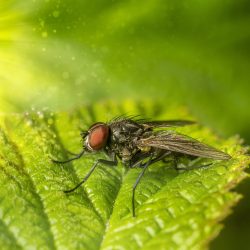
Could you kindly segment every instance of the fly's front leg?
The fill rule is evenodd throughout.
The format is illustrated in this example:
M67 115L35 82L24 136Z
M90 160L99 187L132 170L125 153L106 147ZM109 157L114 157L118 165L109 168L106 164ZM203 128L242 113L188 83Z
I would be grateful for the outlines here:
M79 154L73 154L76 156L67 160L62 161L51 159L51 160L53 163L62 164L70 162L75 160L81 158L85 151L86 150L82 150Z
M69 193L74 191L84 183L86 182L95 169L98 165L100 163L104 164L108 166L117 166L118 162L115 153L113 156L112 154L112 159L110 160L102 159L98 159L93 165L90 170L80 183L77 184L74 188L67 190L64 191L64 193Z
M79 155L77 154L79 153L74 153L69 150L66 149L65 151L69 154L75 156Z

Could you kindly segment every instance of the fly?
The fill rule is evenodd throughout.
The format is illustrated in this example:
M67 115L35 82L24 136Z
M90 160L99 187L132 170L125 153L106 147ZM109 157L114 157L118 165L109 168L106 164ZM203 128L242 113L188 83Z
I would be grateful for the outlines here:
M67 163L80 158L87 152L92 152L103 151L110 159L97 159L88 173L81 182L71 189L63 191L70 194L87 181L98 165L102 164L110 166L117 166L119 158L126 168L141 168L142 170L132 188L132 214L135 218L135 190L148 167L154 163L160 161L164 161L168 158L172 159L175 169L179 169L177 163L179 158L184 156L192 158L205 158L217 160L228 160L232 157L230 155L203 143L186 135L168 129L166 128L190 125L194 124L194 121L182 120L148 121L141 119L136 119L124 117L120 117L113 120L108 123L99 122L94 124L85 132L81 133L83 141L83 148L81 152L73 157L65 161L51 160L56 163Z

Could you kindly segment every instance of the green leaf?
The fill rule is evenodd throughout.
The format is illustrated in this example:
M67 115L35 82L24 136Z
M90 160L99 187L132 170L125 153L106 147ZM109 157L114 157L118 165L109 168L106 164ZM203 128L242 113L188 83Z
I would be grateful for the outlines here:
M112 103L104 103L75 110L70 112L52 113L48 111L34 111L23 114L13 114L0 117L0 180L1 184L0 193L0 246L5 249L134 249L181 249L200 248L205 246L218 234L221 229L220 221L229 214L231 208L242 196L230 190L238 184L246 175L243 170L248 166L250 158L244 155L246 149L241 146L241 141L237 136L223 141L217 137L208 129L199 125L188 126L179 130L184 133L201 140L225 151L232 155L232 159L228 161L214 161L213 166L177 173L168 163L160 163L152 165L145 174L136 191L136 219L131 216L131 189L141 169L132 169L126 172L121 164L117 167L110 167L102 166L98 167L87 182L73 194L66 195L61 191L75 186L86 174L95 160L105 156L101 154L88 155L77 161L63 165L52 164L49 157L63 159L70 157L65 149L78 153L81 149L82 143L79 135L80 129L85 129L95 121L106 121L119 114L138 114L156 119L192 118L184 108L173 107L165 109L163 105L156 105L148 103L142 103L136 104L127 100L123 105L116 105Z

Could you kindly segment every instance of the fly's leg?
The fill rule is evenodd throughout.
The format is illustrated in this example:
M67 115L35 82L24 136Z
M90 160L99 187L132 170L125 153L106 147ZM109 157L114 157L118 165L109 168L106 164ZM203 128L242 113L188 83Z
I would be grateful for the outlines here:
M173 159L174 169L177 170L184 170L187 168L178 167L179 160L177 156L175 154L173 155Z
M135 184L133 185L132 194L132 213L134 218L135 216L135 192L136 188L145 172L148 167L152 162L152 155L151 157L148 161L148 162L143 165L143 169L140 174L137 178Z
M164 161L164 160L167 161L167 160L164 159L172 153L170 151L166 151L168 152L165 152L159 155L153 159L152 158L151 164L152 164L161 160Z
M203 159L200 158L196 158L198 159L194 159L188 167L188 169L193 170L191 169L196 169L205 168L210 166L214 163L213 162L202 164L199 162Z
M172 153L169 150L168 152L164 152L160 154L154 158L153 159L154 154L151 153L151 155L148 161L144 164L142 162L144 158L145 157L143 157L137 161L133 163L130 167L131 168L136 168L134 167L142 168L142 171L139 176L138 176L136 181L134 185L133 184L132 195L132 209L133 217L135 217L135 192L136 188L145 172L149 165L150 165L163 159Z
M178 159L174 154L174 168L177 170L185 170L185 171L197 169L204 168L208 167L214 163L200 164L197 165L201 159L199 158L196 159L191 162L192 163L187 165L189 166L185 167L182 167L178 166Z
M187 171L197 169L205 168L210 166L214 163L210 163L202 165L187 167L188 168L184 167L178 167L174 169L178 170L183 170Z
M158 155L153 159L151 160L151 164L152 164L161 160L165 160L163 159L171 154L171 153L169 150L168 152L164 152ZM129 167L132 168L136 168L136 167L140 168L144 168L144 164L143 166L142 161L144 159L142 156L142 158L135 162ZM151 155L146 156L145 158L149 156Z
M168 164L169 163L173 163L173 158L171 159L167 158L169 159L165 159L170 155L171 155L171 154L170 150L169 152L166 152L160 160L162 160L162 162ZM177 163L174 156L173 155L174 159L174 169L175 167L176 169Z
M186 170L190 170L197 169L206 168L212 165L214 163L206 163L208 164L194 165L192 166L187 168Z
M172 162L172 160L168 160L164 158L165 159L162 159L163 164L164 163L168 163Z
M84 183L86 182L95 169L98 165L100 163L104 164L108 166L117 166L118 161L117 160L115 155L114 155L112 160L98 159L93 165L90 170L80 183L79 183L73 188L68 190L62 191L65 193L70 193L74 191Z
M75 160L81 158L85 151L86 150L82 150L80 153L75 155L75 157L69 159L64 161L62 161L51 159L51 160L53 163L62 164L70 162Z

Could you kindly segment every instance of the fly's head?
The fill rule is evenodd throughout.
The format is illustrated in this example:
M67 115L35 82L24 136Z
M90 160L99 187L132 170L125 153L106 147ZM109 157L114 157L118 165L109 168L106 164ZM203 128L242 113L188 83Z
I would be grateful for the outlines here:
M107 143L108 138L110 133L108 124L103 123L99 122L94 124L87 130L89 131L82 133L82 137L84 141L85 148L89 151L98 151L104 149Z

